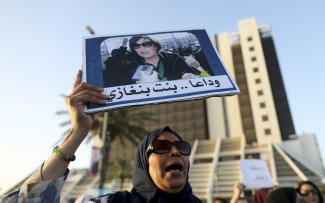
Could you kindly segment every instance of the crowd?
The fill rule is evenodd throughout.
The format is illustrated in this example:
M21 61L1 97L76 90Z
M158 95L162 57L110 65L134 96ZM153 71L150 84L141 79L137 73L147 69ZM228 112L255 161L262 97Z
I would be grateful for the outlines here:
M312 181L302 181L298 183L296 188L290 187L281 187L275 186L272 188L261 188L253 191L252 197L245 198L243 193L245 189L244 185L240 183L235 183L233 190L233 195L230 200L221 197L217 197L213 198L213 203L324 203L324 199L320 190Z

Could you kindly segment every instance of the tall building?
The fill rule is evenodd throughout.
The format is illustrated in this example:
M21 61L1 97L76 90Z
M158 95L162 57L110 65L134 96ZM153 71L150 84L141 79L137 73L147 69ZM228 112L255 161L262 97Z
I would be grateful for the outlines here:
M230 33L222 33L215 36L216 45L222 59L241 90L241 95L234 97L225 97L221 99L214 99L221 103L215 111L224 113L211 115L216 124L210 127L214 136L230 137L235 136L244 136L246 140L247 144L264 143L271 140L279 142L283 140L288 140L290 135L295 133L294 125L292 119L283 81L278 60L269 25L257 26L256 22L254 18L249 18L238 22L238 32ZM213 107L215 102L209 102Z

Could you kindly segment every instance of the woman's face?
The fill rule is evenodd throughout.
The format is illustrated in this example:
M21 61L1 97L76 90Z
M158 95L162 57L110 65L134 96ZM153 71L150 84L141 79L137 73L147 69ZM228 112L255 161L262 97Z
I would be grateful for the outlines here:
M319 203L319 195L318 197L317 191L312 185L308 184L303 184L300 188L300 193L302 197L306 203ZM304 195L305 194L307 195Z
M162 190L167 193L177 193L181 191L184 187L187 179L189 162L189 156L180 154L176 147L173 144L170 152L163 154L157 154L152 152L149 157L149 173L152 179L156 186ZM178 141L180 140L176 137L171 132L165 131L156 139L159 140L167 140L171 142Z
M149 39L145 38L141 38L135 43L140 47L134 47L134 49L139 56L145 59L149 59L153 57L157 56L157 48Z

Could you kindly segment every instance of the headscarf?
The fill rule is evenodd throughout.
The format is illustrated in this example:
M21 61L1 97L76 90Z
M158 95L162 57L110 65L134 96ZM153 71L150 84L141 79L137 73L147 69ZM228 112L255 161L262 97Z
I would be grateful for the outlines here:
M168 194L158 188L154 183L149 174L149 169L147 149L157 138L162 132L167 131L171 132L173 134L181 141L183 140L182 137L175 132L171 130L167 125L166 127L157 129L148 134L140 143L137 149L135 160L135 165L132 182L133 186L131 193L131 198L132 202L141 203L151 203L155 202L164 203L171 203L175 202L180 203L197 203L201 202L198 198L193 195L192 190L187 178L185 185L182 191L176 194Z
M296 203L297 197L297 190L294 188L285 187L283 188L279 188L273 191L268 195L267 199L267 203Z
M298 192L300 191L301 187L305 184L311 185L314 189L316 189L319 199L319 203L323 203L324 202L323 197L321 192L315 183L311 181L307 180L305 181L303 181L299 182L297 188Z

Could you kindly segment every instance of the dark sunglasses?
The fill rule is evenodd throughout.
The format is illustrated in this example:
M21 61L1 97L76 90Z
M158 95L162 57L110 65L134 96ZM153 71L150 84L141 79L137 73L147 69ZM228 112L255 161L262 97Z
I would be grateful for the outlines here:
M145 48L148 48L153 46L153 42L149 41L145 41L147 42L144 42L140 44L136 43L133 45L134 49L139 49L140 47L141 46Z
M185 155L190 155L191 151L191 147L190 144L184 141L177 141L171 142L167 140L155 140L152 144L152 145L148 147L147 152L149 155L152 151L153 152L157 154L164 154L170 152L173 144L176 147L180 154Z
M301 196L303 196L304 197L310 195L308 194L317 195L318 193L316 189L309 189L311 190L307 190L301 191L299 192Z

